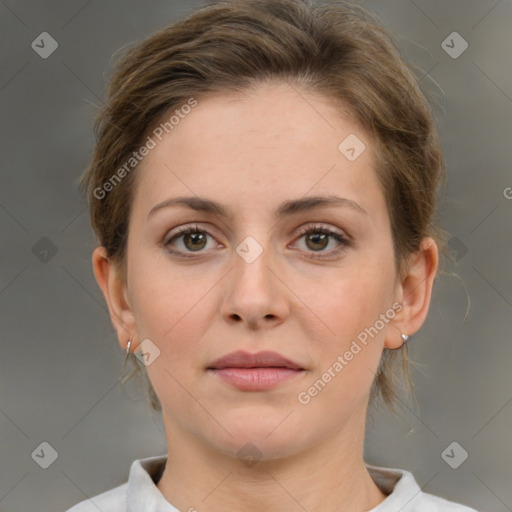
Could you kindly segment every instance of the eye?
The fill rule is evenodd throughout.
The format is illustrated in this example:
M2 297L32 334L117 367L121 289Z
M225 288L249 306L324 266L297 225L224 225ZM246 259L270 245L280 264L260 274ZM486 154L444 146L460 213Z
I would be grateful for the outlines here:
M331 257L339 254L350 246L351 242L339 233L331 229L321 225L306 227L299 232L299 239L305 237L306 252L321 252L321 255L309 255L309 257L316 258L320 258ZM208 242L208 238L215 239L206 231L201 229L196 225L178 228L175 233L170 236L164 244L168 251L179 256L188 257L193 257L194 255L189 253L198 253L203 252ZM329 246L331 239L338 243L338 247L330 251L324 251ZM182 244L179 248L178 240ZM170 247L175 247L178 246L176 250Z
M307 227L300 231L300 238L305 237L305 243L306 247L314 252L321 252L327 254L317 255L312 255L313 258L322 258L338 255L349 247L351 242L339 233L321 225ZM338 247L330 251L324 251L332 239L334 239L339 244Z
M178 228L177 232L170 237L164 244L171 253L175 253L177 254L189 252L201 252L207 244L208 237L212 238L206 231L202 230L197 226L191 226L180 228ZM184 249L179 248L178 250L170 249L169 246L173 246L177 240L182 239L182 244Z

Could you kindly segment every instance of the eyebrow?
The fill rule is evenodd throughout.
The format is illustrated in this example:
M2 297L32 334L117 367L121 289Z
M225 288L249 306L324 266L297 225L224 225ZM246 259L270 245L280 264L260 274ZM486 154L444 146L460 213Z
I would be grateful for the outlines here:
M334 206L348 207L364 215L368 215L367 211L362 208L358 203L350 199L331 195L325 196L314 196L298 199L285 201L276 209L275 216L278 218L309 211L316 208ZM165 208L182 206L187 207L196 211L219 215L219 216L229 218L228 209L219 203L208 199L196 196L194 197L178 197L169 199L155 205L148 214L148 219L157 212Z

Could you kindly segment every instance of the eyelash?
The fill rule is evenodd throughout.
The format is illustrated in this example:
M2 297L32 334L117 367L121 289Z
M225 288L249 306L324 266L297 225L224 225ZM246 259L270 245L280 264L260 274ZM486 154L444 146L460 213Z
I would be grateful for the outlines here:
M327 256L321 255L316 255L313 250L312 253L309 257L316 259L321 259L336 256L345 251L351 245L351 241L340 234L322 225L315 225L306 227L300 230L298 238L311 233L319 234L318 233L329 235L341 244L338 248L327 252ZM163 244L171 254L174 254L184 258L193 258L197 256L193 254L186 255L180 251L176 251L169 248L170 243L187 234L196 233L205 233L213 238L206 230L201 229L197 226L188 226L178 229L176 233Z

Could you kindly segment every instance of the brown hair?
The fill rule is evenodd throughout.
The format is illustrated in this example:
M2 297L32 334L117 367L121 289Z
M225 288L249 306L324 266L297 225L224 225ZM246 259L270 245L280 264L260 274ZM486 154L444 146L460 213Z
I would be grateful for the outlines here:
M126 163L144 143L149 132L172 110L205 93L239 92L271 80L283 80L309 91L322 94L338 105L348 107L348 113L364 127L373 143L377 161L377 174L385 196L391 223L397 276L404 276L411 255L418 250L424 237L431 235L444 255L447 235L437 222L435 208L438 189L445 178L444 162L431 110L412 67L403 60L394 38L363 8L342 1L282 0L223 0L208 3L188 16L158 31L145 40L126 49L110 81L106 102L95 123L96 144L90 165L79 181L88 194L92 226L109 257L126 276L126 243L135 173L126 170ZM406 346L401 350L384 350L371 391L371 400L380 395L391 410L398 395L395 386L394 362L401 353L407 389L410 393ZM149 393L154 410L162 410L158 398L149 382ZM124 171L121 179L113 181L115 174L124 165ZM130 357L135 366L142 369L132 352Z

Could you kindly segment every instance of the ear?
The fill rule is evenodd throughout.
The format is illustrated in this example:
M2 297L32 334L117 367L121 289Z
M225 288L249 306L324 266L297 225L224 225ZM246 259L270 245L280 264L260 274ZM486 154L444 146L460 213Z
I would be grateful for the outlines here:
M125 349L129 339L136 339L137 334L135 318L130 304L128 298L127 285L121 275L118 267L108 258L106 250L104 246L99 246L93 251L92 260L94 274L99 285L102 291L108 306L111 320L116 331L120 345Z
M419 250L411 259L408 273L398 286L396 299L403 307L395 317L394 322L395 329L388 330L384 345L388 349L397 349L403 344L402 333L411 336L419 330L427 317L435 278L437 273L439 261L438 246L431 237L424 237Z

